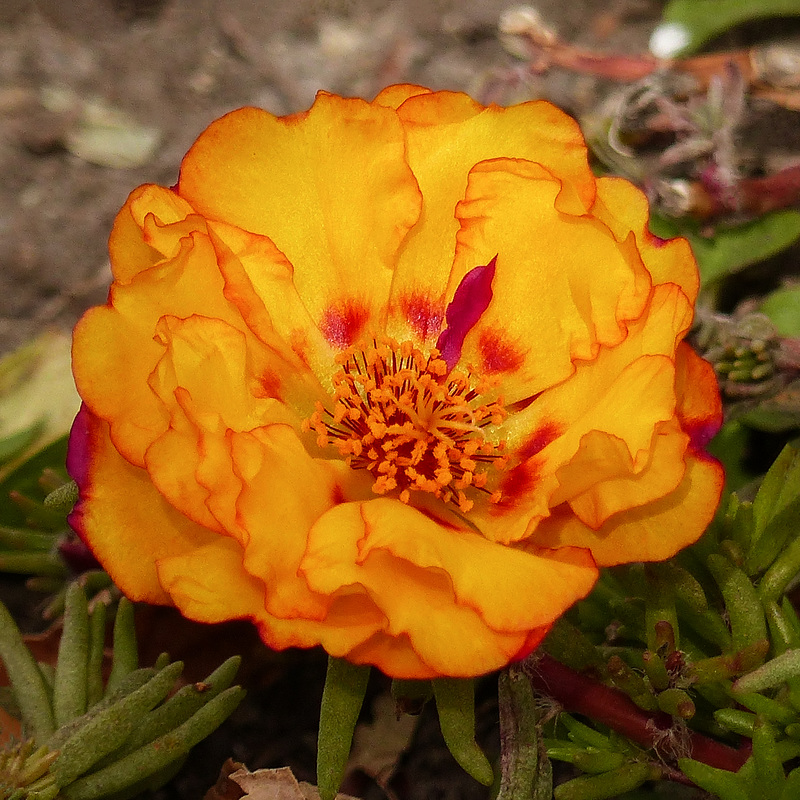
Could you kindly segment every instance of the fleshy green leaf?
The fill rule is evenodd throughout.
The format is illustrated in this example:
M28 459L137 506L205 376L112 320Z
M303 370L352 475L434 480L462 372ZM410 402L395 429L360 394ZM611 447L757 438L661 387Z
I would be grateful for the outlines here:
M682 26L686 33L686 43L675 55L684 55L697 50L709 40L735 26L754 20L772 17L800 15L800 0L721 0L673 0L665 7L663 16L664 22Z
M475 741L475 720L474 681L470 679L438 678L433 680L433 685L440 725L445 742L455 759L466 772L481 783L487 786L492 784L494 777L491 765L483 752Z
M763 301L759 310L770 318L780 335L790 337L800 337L800 287L792 287L779 289L773 292Z
M354 665L342 659L330 657L321 707L317 755L317 777L321 800L334 800L343 778L357 720L363 703L370 671L368 666Z

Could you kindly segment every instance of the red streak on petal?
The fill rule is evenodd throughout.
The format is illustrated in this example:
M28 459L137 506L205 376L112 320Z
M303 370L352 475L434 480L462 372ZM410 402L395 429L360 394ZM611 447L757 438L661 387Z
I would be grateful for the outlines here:
M504 476L500 485L501 497L499 502L489 507L492 511L501 514L516 506L519 499L528 494L535 488L539 477L539 465L529 460L509 470Z
M341 486L338 483L333 486L331 494L331 501L332 505L337 505L345 502L344 492Z
M490 374L515 371L521 367L524 361L524 354L516 347L503 338L503 334L496 330L487 328L480 333L479 348L484 372Z
M272 370L266 370L259 379L258 396L264 398L274 398L279 400L283 399L280 392L281 386L281 379L278 373Z
M425 508L416 508L417 511L431 520L438 525L442 526L444 528L452 530L461 530L459 526L437 515L429 509Z
M414 292L402 296L399 301L402 314L407 320L417 335L424 341L440 331L444 317L443 303L439 301L433 301L426 295Z
M364 306L353 300L349 300L341 304L327 308L323 314L319 328L330 344L340 349L344 349L354 344L357 340L369 316L369 312Z
M290 335L290 347L295 354L306 367L310 368L310 363L308 357L308 341L305 332L301 330L293 330Z
M523 444L519 449L517 454L521 462L524 461L536 455L558 437L561 433L561 428L555 423L550 422L545 424L535 431Z

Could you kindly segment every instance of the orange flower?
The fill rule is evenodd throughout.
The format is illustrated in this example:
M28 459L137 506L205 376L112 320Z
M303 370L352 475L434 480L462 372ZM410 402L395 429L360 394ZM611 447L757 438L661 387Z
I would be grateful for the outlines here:
M109 242L114 276L107 305L89 310L75 330L73 371L85 404L73 429L69 465L82 493L71 521L125 593L134 599L177 606L187 617L207 622L249 617L272 648L322 645L331 655L377 666L395 677L472 676L501 667L535 648L557 617L592 588L599 565L666 558L698 537L716 509L722 481L721 467L702 450L720 423L719 399L712 370L681 341L690 326L699 281L688 244L649 235L645 197L625 180L592 177L577 123L544 101L486 109L462 94L396 85L369 103L322 93L308 112L278 119L253 107L235 111L211 125L186 155L176 188L144 186L133 192L118 216Z

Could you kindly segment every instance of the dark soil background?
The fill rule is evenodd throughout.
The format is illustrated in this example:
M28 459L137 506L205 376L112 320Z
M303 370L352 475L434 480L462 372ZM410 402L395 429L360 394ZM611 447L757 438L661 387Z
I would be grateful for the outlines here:
M480 96L488 76L520 64L504 51L496 35L498 18L512 3L505 0L327 0L0 0L0 352L7 351L49 325L69 329L86 307L103 301L109 277L105 244L114 215L130 191L142 182L174 183L182 155L209 122L233 108L252 103L280 115L309 107L317 89L370 98L390 82L417 82L431 87L470 91ZM657 0L610 0L606 2L546 0L537 4L545 19L570 41L628 52L643 50L663 4ZM105 110L129 114L135 144L136 125L150 130L160 140L152 155L134 167L123 169L95 164L97 153L77 155L70 142L89 106L100 103ZM576 113L597 99L596 80L554 71L522 87L505 102L541 95Z
M104 301L110 276L105 245L113 218L129 192L143 182L174 183L182 156L207 124L229 110L250 103L280 115L307 108L319 88L369 98L389 83L408 82L471 92L478 100L509 102L543 96L577 116L596 105L610 89L602 81L557 70L519 82L507 81L501 97L488 97L491 83L521 67L503 48L496 33L500 14L515 4L504 0L328 0L0 0L0 354L49 327L68 330L87 307ZM248 627L234 626L217 631L176 625L174 617L153 617L144 609L143 636L151 662L161 648L187 660L191 678L197 680L233 651L246 656L242 679L249 697L223 728L196 749L182 774L157 794L158 800L200 800L229 755L252 769L290 765L300 779L313 781L316 728L325 669L324 653L267 654ZM488 797L488 790L468 778L455 764L443 744L434 712L427 708L423 714L410 750L402 759L386 793L367 777L351 776L345 789L366 798L396 797L405 800L468 800ZM663 6L662 0L541 0L536 7L565 40L594 48L627 53L643 52ZM81 146L76 137L92 108L128 137L129 145L115 145L136 164L111 166L102 145ZM478 685L478 738L493 758L498 752L496 686L491 678ZM370 699L388 687L384 678L373 676ZM148 136L159 142L147 155Z

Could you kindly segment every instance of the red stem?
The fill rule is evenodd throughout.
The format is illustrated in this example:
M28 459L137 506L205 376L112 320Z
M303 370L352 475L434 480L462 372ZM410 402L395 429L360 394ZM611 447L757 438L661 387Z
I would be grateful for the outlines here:
M649 713L636 706L630 698L619 690L609 687L562 664L546 654L538 655L525 664L527 673L536 689L558 701L567 711L579 713L605 725L644 747L655 749L664 761L674 757L667 745L669 732L674 730L672 718L663 712ZM693 731L688 731L688 756L711 766L736 772L750 756L749 742L737 750ZM666 777L676 778L669 772ZM676 738L680 740L682 736L676 733Z

